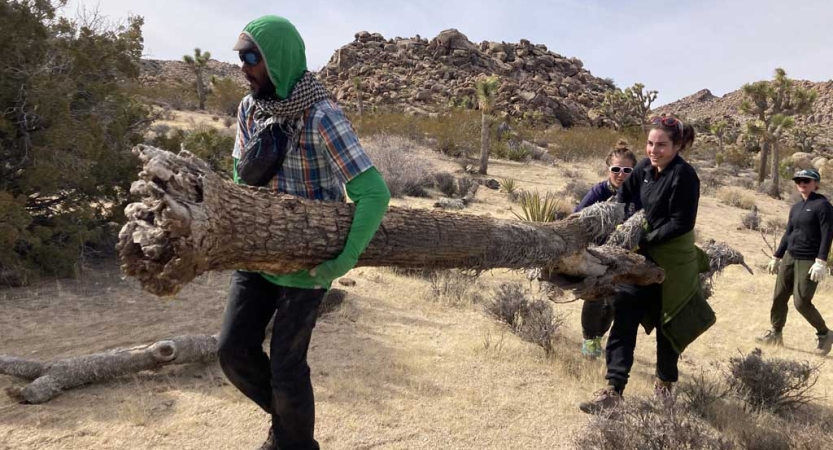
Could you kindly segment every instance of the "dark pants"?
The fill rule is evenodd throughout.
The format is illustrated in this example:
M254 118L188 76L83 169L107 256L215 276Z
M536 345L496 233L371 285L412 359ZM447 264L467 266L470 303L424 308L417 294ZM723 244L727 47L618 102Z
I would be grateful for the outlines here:
M815 260L795 260L788 251L782 260L777 277L771 313L772 328L780 332L786 324L789 298L792 296L797 310L817 331L819 335L827 334L828 330L824 320L812 302L818 284L810 279L808 273Z
M648 315L656 325L660 323L662 295L660 284L646 286L624 285L618 287L614 302L614 320L606 346L607 382L621 393L627 383L634 360L634 353L638 331L643 318ZM656 334L657 350L656 375L661 381L676 382L678 378L678 370L677 366L679 355L665 336L659 326L652 331Z
M584 339L592 339L598 337L604 336L610 328L613 321L614 315L612 299L606 299L595 301L585 301L582 308L581 317L581 321L582 331Z
M302 289L277 286L256 273L238 271L232 275L229 298L218 348L220 365L231 383L272 416L272 427L277 448L283 450L320 449L313 437L315 416L313 391L307 359L308 348L317 317L317 309L325 293L323 289ZM262 346L267 325L274 314L275 318L270 345L271 360L264 352Z

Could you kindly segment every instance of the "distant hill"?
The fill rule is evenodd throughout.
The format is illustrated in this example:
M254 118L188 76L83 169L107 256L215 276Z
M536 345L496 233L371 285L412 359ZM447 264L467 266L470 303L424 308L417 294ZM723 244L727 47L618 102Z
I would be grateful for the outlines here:
M697 121L708 120L712 122L722 119L741 124L752 118L739 113L738 109L742 101L742 91L739 89L719 97L715 96L707 89L703 89L694 94L657 108L657 112L665 112L677 114L688 119ZM811 113L796 118L797 124L815 124L819 126L823 136L829 143L833 138L833 80L822 82L814 82L803 80L795 80L798 84L806 88L814 89L819 94Z
M195 79L194 74L187 64L179 60L165 60L143 59L141 63L140 83L148 85L153 85L161 83L172 83L174 84L183 83L192 84ZM210 60L206 67L206 81L210 80L212 76L216 76L220 78L229 77L235 80L242 86L248 86L239 66L215 60Z

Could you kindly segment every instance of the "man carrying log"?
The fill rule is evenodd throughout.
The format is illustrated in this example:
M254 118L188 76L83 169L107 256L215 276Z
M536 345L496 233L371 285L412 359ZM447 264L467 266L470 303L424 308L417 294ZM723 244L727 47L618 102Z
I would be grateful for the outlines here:
M387 208L390 195L385 183L361 146L351 124L326 90L307 69L304 42L294 26L286 18L265 16L251 22L245 27L233 49L239 52L243 72L250 84L250 94L243 99L238 110L237 136L234 151L234 180L239 183L264 186L276 191L315 200L344 202L344 187L356 206L344 248L338 256L311 269L282 274L236 271L232 276L228 302L218 347L220 365L230 381L272 417L272 425L261 449L319 449L314 437L314 399L307 354L318 306L331 282L352 269L378 229ZM262 350L266 326L274 314L274 321L269 358Z

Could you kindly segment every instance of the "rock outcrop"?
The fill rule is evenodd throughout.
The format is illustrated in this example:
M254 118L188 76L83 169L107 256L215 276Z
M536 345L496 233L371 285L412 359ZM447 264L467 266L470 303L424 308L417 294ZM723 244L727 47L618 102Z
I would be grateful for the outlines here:
M596 124L596 117L592 110L600 105L606 91L614 89L612 82L593 76L578 58L568 58L548 50L546 46L523 39L518 43L490 42L472 43L462 32L449 28L430 40L419 37L386 39L380 34L363 31L356 34L353 42L338 49L319 75L343 105L349 108L356 104L358 92L355 81L359 81L364 108L389 107L426 113L441 111L451 105L476 107L475 80L481 75L498 76L501 82L496 99L496 109L514 117L523 117L564 126Z

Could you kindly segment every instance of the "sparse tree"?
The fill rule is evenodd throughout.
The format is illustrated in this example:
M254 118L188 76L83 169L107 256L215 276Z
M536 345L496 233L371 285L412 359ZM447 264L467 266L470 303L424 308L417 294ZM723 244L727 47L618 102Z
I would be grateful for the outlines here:
M654 90L646 91L645 86L641 83L636 83L631 87L625 89L624 93L632 105L632 110L639 122L643 132L646 132L647 116L651 109L651 104L655 101L659 91Z
M195 48L193 56L189 55L184 55L183 60L194 72L196 76L196 83L200 110L205 110L205 104L206 96L205 87L203 81L203 73L204 69L211 57L211 52L202 52L200 48Z
M360 117L363 113L363 101L362 90L363 86L359 77L354 77L353 82L356 94L357 104L357 113Z
M728 124L725 120L720 120L710 126L710 130L713 135L718 138L718 144L721 155L724 150L724 139L726 135Z
M476 89L478 104L481 111L481 153L479 173L485 175L487 171L488 162L490 150L490 138L491 116L495 101L496 94L500 84L497 77L492 76L490 77L481 77L476 82Z
M747 123L747 132L757 137L761 143L760 163L758 169L758 182L759 186L765 180L770 149L772 149L772 158L771 171L773 179L772 188L769 194L775 197L779 196L779 158L777 140L781 139L785 130L791 128L794 124L793 116L808 112L817 96L817 92L797 86L792 80L788 78L784 69L778 67L775 71L774 81L761 81L744 85L742 89L744 98L740 107L740 112L754 116L756 120Z

